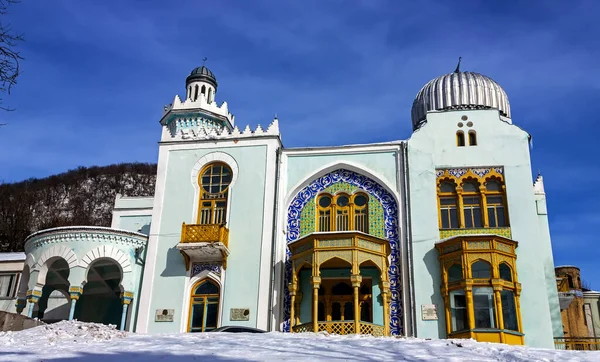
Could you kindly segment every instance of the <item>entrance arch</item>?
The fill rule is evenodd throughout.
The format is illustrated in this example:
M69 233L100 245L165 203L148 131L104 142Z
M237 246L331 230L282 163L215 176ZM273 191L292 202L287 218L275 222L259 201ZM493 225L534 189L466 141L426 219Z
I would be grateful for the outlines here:
M402 280L400 269L400 252L401 248L400 241L398 219L399 212L398 201L393 193L388 190L387 186L368 176L348 169L341 168L318 177L297 191L289 202L287 210L287 224L286 240L288 244L301 239L301 217L304 207L321 192L332 185L339 183L346 183L359 188L381 204L384 216L383 221L384 234L383 239L388 240L391 251L388 268L384 269L388 276L390 293L389 310L389 320L382 322L387 324L391 335L400 335L404 334L403 323ZM289 285L292 281L292 272L291 253L288 248L286 255L284 291L284 310L283 331L290 331L290 324L292 297L290 293Z
M120 325L122 310L121 298L123 273L118 262L108 258L101 258L93 261L89 266L83 292L76 305L74 315L75 319L87 322L93 322L107 324Z
M70 304L68 296L69 282L68 280L70 269L68 262L60 256L47 260L48 266L42 290L42 295L34 308L34 316L47 323L51 323L68 319Z

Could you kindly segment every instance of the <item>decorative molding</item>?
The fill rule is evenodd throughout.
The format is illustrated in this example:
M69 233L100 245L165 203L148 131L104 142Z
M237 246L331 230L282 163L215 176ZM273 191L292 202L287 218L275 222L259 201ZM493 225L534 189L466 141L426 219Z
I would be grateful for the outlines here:
M78 259L73 250L65 245L54 245L43 252L38 261L38 268L41 268L45 266L48 260L55 257L59 257L65 260L68 264L70 269L78 265Z
M193 262L190 277L193 277L197 275L206 270L215 274L219 276L220 278L222 267L222 262Z
M194 119L188 120L184 122L180 120L171 123L169 130L171 135L170 141L183 140L196 140L219 139L234 139L255 137L264 136L275 136L280 137L279 123L277 117L272 121L269 126L265 129L259 124L253 132L248 124L241 132L236 125L230 132L225 125L220 125L214 122L202 121L202 118L199 116ZM179 123L186 126L178 126Z
M33 234L29 237L25 244L25 252L28 254L38 248L49 245L76 242L100 243L107 244L115 244L127 246L133 248L144 247L147 243L147 236L142 234L107 228L87 228L77 227L75 228L58 228L55 230L52 229Z
M392 335L401 335L403 331L403 313L401 277L400 272L400 243L398 219L398 206L395 198L385 187L372 179L359 173L345 169L336 169L315 179L311 182L299 189L291 199L287 211L287 224L286 242L290 243L298 239L301 233L300 226L300 219L303 209L316 195L335 183L345 182L360 188L381 203L384 213L385 238L389 241L391 250L389 272L391 300L390 305L390 331ZM290 312L291 298L288 288L288 284L292 279L291 256L290 251L286 249L286 261L284 289L284 306L283 331L290 331Z
M123 251L116 247L112 245L104 245L89 251L80 261L79 266L87 269L89 265L93 263L96 260L102 258L108 258L113 260L118 263L121 267L123 273L131 272L132 270L130 259ZM87 272L86 274L86 280L87 278Z

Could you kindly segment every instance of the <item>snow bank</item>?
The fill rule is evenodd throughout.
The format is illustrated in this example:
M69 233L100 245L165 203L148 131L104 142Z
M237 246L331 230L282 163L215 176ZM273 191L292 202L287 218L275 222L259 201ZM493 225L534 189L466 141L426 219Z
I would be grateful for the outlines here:
M98 324L75 322L61 322L56 324L42 326L19 332L0 334L0 361L62 361L110 362L117 361L140 362L199 360L198 361L406 361L475 361L479 362L494 361L509 361L513 362L528 361L600 361L600 352L559 351L476 342L472 340L427 340L412 338L378 337L349 335L342 336L319 333L292 334L275 332L262 334L222 333L143 335L118 331L114 328Z

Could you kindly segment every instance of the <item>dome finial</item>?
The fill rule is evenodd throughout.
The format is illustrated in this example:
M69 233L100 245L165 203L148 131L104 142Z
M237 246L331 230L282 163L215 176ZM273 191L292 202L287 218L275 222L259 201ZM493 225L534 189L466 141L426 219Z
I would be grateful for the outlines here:
M454 72L455 73L459 73L460 71L460 65L462 57L459 57L458 63L456 68Z
M205 57L201 60L203 60L203 65L204 67L206 60L209 58Z

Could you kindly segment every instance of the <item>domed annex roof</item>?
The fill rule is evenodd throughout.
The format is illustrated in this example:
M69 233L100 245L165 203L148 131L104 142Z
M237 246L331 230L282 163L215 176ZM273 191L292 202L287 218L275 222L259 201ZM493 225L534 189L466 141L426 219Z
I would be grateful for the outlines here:
M510 118L510 105L506 94L502 87L492 79L482 74L471 72L460 72L458 65L454 72L436 78L428 82L418 93L413 103L412 110L412 116L413 130L419 128L426 118L427 113L431 111L458 110L463 109L497 109L503 117Z
M202 65L202 66L197 67L191 71L190 75L186 79L186 84L192 81L204 81L212 84L216 89L217 85L217 81L212 71L209 70L206 66Z

